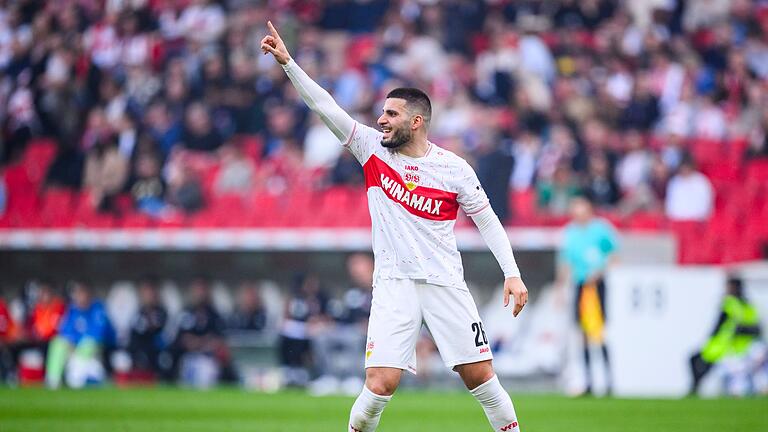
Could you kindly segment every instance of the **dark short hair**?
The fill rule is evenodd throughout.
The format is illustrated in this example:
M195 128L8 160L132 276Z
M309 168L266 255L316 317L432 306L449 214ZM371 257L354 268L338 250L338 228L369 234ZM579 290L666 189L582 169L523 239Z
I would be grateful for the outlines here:
M402 87L392 90L387 94L386 98L394 98L405 99L407 107L421 115L424 119L425 123L430 124L432 109L430 100L426 93L419 89L415 88Z

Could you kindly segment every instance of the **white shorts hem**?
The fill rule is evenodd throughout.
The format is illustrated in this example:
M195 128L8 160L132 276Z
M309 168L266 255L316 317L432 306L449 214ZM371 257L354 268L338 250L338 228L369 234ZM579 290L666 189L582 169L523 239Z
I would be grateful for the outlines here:
M450 369L452 369L457 366L465 364L475 363L487 360L492 360L493 356L489 353L490 354L486 354L474 357L467 358L454 360L444 360L444 364Z
M394 363L368 363L365 365L365 369L373 367L379 367L394 368L403 370L412 373L413 375L417 375L417 371L413 368L406 365Z

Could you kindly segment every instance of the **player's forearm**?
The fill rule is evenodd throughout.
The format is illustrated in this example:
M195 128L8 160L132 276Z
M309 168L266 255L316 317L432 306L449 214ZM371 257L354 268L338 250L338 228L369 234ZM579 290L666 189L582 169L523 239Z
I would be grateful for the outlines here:
M489 205L488 207L471 217L478 228L484 240L495 257L504 273L505 278L516 277L520 277L521 274L515 260L511 245L504 229L498 217Z
M294 86L309 108L320 116L323 121L339 140L343 142L347 141L354 128L355 121L337 104L330 94L313 80L291 59L288 63L282 66Z

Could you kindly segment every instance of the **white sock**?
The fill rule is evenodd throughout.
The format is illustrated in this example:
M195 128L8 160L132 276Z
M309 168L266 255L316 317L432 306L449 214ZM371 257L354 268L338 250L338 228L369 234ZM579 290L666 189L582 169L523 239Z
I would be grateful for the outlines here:
M393 396L383 396L375 394L364 386L362 391L352 406L348 428L348 432L371 432L375 431L379 423L381 415L386 405Z
M519 432L520 430L513 404L510 397L501 385L496 374L494 377L469 392L476 398L483 408L488 419L495 431L504 432Z

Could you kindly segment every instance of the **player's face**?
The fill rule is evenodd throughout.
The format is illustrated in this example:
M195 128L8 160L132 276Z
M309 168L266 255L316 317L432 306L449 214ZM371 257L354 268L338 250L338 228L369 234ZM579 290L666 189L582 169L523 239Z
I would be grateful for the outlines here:
M381 141L381 146L391 149L396 149L403 146L411 140L413 132L410 127L410 115L406 109L406 100L397 98L389 98L385 100L382 114L379 118L377 122L384 134Z

